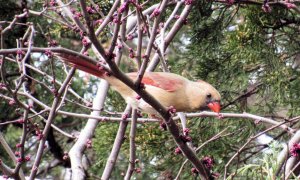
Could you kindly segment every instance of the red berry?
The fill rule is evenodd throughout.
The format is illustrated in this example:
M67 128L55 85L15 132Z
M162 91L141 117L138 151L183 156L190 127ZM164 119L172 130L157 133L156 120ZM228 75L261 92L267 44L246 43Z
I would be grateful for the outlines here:
M125 4L124 2L118 10L119 13L123 13L127 7L127 2L125 2Z
M88 139L86 145L87 148L92 148L92 140L90 139Z
M205 168L211 169L213 167L214 161L211 157L206 156L206 158L205 156L202 160L202 163L207 167Z
M155 17L159 15L160 13L160 12L159 8L156 8L151 15L151 17Z
M82 40L83 47L84 46L88 46L89 44L89 42L87 38L85 36Z
M199 173L197 169L196 168L192 168L191 171L193 174L198 174Z
M141 96L137 95L136 98L138 100L142 99L141 98Z
M32 156L29 155L25 156L25 161L30 161L31 157Z
M122 120L126 120L127 119L129 115L126 113L122 115Z
M185 1L185 5L191 5L193 1L194 0L185 0L184 3Z
M175 150L175 154L181 154L182 152L180 148L178 146Z
M100 25L103 23L103 20L101 19L97 20L96 19L96 23Z
M130 53L129 56L130 58L134 58L135 57L134 53Z
M91 14L94 14L95 12L95 11L92 7L88 6L89 7L86 7L87 12Z
M20 143L16 144L17 149L18 148L21 148L23 146L21 145L23 144Z
M160 127L161 129L166 131L167 129L167 128L166 124L162 122L161 124L160 122Z
M20 156L20 152L19 151L15 151L15 156L19 157Z
M66 152L65 151L63 158L63 160L67 160L69 157L68 153Z
M22 118L18 120L18 123L23 124L25 122L24 119L22 119Z
M137 173L141 173L141 168L135 168L135 172Z
M42 140L43 139L43 135L44 134L41 133L37 134L37 138L38 140Z
M9 105L12 105L10 106L15 105L16 102L14 100L10 100L9 103Z
M56 6L57 4L55 0L50 0L49 4L51 5L49 6Z
M176 109L172 106L171 105L168 109L168 111L172 114L176 113Z
M128 34L130 35L127 35L127 40L132 40L133 38L132 34Z
M20 157L16 159L18 163L20 163L24 160Z

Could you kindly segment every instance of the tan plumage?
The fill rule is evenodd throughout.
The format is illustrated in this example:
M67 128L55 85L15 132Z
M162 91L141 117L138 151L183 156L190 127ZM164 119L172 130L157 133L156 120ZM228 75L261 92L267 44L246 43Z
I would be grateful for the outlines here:
M177 112L188 112L201 110L209 108L216 112L220 112L220 95L218 91L211 85L206 82L202 81L193 82L183 77L176 74L164 72L146 72L143 77L142 82L145 86L145 90L160 102L164 106L167 108L171 106L175 108ZM113 89L120 93L127 103L131 104L134 107L144 112L151 114L157 114L157 112L148 104L143 100L136 97L139 97L136 93L122 82L113 76L108 76L94 64L78 59L71 59L68 55L68 58L64 57L61 59L75 65L79 69L104 79L108 81ZM136 80L137 73L135 72L125 74L133 80Z
M172 106L178 111L184 111L188 112L195 111L208 108L206 102L211 101L220 101L220 95L216 89L209 84L203 81L195 82L189 80L181 76L172 73L160 72L145 72L144 78L152 77L152 80L156 82L167 83L172 79L174 83L169 85L172 87L159 87L150 83L144 82L146 91L159 101L163 106L168 107ZM111 85L113 89L119 92L126 101L126 102L143 111L152 114L156 112L152 107L142 100L137 100L137 94L127 86L113 76L104 77ZM128 73L127 75L134 80L136 73ZM211 99L206 98L209 95L211 95ZM174 90L172 88L175 86Z

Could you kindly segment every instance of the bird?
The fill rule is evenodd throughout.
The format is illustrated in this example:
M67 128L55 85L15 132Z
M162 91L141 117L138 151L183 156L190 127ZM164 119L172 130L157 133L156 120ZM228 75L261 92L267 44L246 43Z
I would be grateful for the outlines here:
M144 86L145 90L164 106L166 109L171 107L178 112L195 112L201 110L212 110L213 112L220 113L220 103L221 97L219 92L210 84L202 80L192 81L182 76L168 72L145 72L141 82ZM91 74L107 81L113 89L120 93L124 100L134 108L142 112L155 116L160 114L150 105L141 98L140 98L138 94L112 74L108 74L105 70L94 63L83 59L77 56L67 55L60 53L61 54L56 54L60 59L70 65L87 73ZM138 77L138 72L125 73L130 79L134 80Z

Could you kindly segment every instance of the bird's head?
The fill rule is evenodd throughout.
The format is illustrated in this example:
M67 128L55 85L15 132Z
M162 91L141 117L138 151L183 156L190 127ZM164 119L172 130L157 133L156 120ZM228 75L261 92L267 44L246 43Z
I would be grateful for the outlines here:
M208 83L204 81L196 81L192 89L193 97L193 99L191 100L193 103L193 108L202 110L209 109L213 111L214 112L219 113L221 108L220 106L220 102L221 98L220 94L213 86Z
M209 92L206 96L206 103L208 108L209 108L213 111L217 113L219 113L221 108L220 105L220 96L219 92L215 89L211 92Z

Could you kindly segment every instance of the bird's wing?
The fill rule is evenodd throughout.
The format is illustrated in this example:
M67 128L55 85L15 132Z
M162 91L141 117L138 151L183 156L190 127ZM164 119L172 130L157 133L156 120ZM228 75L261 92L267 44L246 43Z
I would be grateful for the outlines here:
M186 79L178 75L170 73L158 72L146 72L143 77L142 82L143 83L146 85L154 86L162 89L169 92L173 92L183 87L183 85L186 81ZM137 78L137 73L130 73L126 74L132 79L135 80L136 76Z

